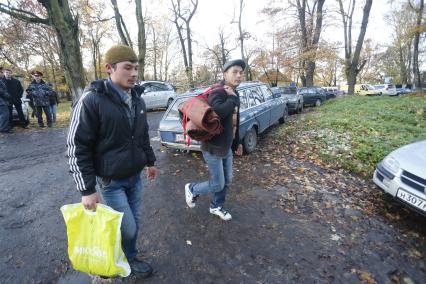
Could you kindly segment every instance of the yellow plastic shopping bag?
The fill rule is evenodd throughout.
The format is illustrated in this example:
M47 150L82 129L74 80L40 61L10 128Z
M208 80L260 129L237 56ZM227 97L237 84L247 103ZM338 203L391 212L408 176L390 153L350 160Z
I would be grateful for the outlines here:
M131 270L121 246L121 232L120 230L123 214L114 210L106 205L98 204L96 211L92 212L84 209L82 203L64 205L60 209L66 222L68 241L68 250L69 258L74 269L88 274L112 277L119 275L125 277L129 275Z

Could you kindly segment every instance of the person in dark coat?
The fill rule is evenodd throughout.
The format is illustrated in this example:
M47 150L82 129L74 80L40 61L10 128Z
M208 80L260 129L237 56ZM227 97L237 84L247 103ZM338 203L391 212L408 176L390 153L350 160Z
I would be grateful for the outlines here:
M50 104L50 111L52 115L52 122L55 123L56 123L56 119L57 107L59 104L59 100L57 92L52 89L53 93L52 94L49 98ZM53 88L52 87L52 84L49 83L49 87Z
M70 169L78 189L82 195L81 200L84 207L88 210L93 210L101 200L101 196L106 204L117 211L124 213L121 228L122 244L123 250L129 263L133 274L142 278L149 277L152 273L152 268L148 263L137 257L137 240L141 216L140 212L142 188L140 173L146 167L149 180L155 179L158 171L154 165L156 159L150 142L146 108L144 101L133 88L136 82L138 73L138 58L130 46L118 45L110 48L105 55L106 68L110 79L94 81L85 91L74 107L67 142Z
M241 82L245 65L244 60L233 60L226 63L223 68L224 81L218 83L223 87L218 89L216 84L215 89L208 97L208 103L220 118L223 129L221 133L215 136L210 140L202 142L201 147L202 153L208 167L211 178L207 181L196 183L187 183L185 186L185 199L188 207L194 208L197 197L202 195L213 194L213 199L210 204L209 213L219 216L222 220L227 221L232 219L231 214L223 207L226 195L232 181L233 151L238 155L242 155L242 145L239 136L239 110L240 102L238 93L236 89Z
M22 107L22 102L21 100L24 90L20 81L12 77L12 70L8 68L3 69L4 76L3 81L6 86L9 93L11 97L11 103L9 107L9 115L10 125L13 129L13 107L14 105L17 112L20 121L20 125L24 128L28 128L27 127L29 123L26 119L23 112Z
M36 109L36 114L39 127L45 127L44 124L42 114L45 113L48 128L53 126L52 117L50 110L50 101L49 99L53 94L54 91L42 80L43 73L39 71L33 71L31 74L34 80L31 82L26 91L28 95L33 101L33 103Z
M7 90L7 88L2 79L3 75L3 69L0 65L0 133L10 133L11 131L9 119L9 108L11 97Z

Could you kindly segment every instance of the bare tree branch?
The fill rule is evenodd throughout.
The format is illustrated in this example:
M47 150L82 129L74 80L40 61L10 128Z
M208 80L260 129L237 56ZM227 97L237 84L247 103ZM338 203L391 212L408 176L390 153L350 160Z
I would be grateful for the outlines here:
M24 10L18 9L8 5L2 4L0 2L0 11L13 17L30 23L35 23L47 25L51 25L48 19L38 17L38 16L33 13Z

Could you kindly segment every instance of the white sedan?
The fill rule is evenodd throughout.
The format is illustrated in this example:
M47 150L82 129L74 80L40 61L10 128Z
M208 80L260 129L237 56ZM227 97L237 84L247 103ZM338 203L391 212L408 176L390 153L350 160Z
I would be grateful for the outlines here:
M143 92L141 95L145 102L147 109L166 108L173 102L176 96L175 88L170 84L166 82L158 81L143 81L139 83L139 88L142 88Z
M392 152L379 163L374 173L373 181L384 191L400 201L424 215L426 215L426 140L406 145L397 149Z

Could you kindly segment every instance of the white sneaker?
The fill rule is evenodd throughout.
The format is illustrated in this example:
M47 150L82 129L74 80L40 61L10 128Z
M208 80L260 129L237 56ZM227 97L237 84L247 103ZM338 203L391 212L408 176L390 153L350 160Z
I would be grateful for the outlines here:
M221 207L217 207L215 208L211 208L209 209L210 213L219 216L222 220L227 221L232 219L232 218L231 214L225 210Z
M194 208L195 206L195 198L193 194L191 193L190 188L190 183L187 183L185 186L185 196L186 202L189 208Z

